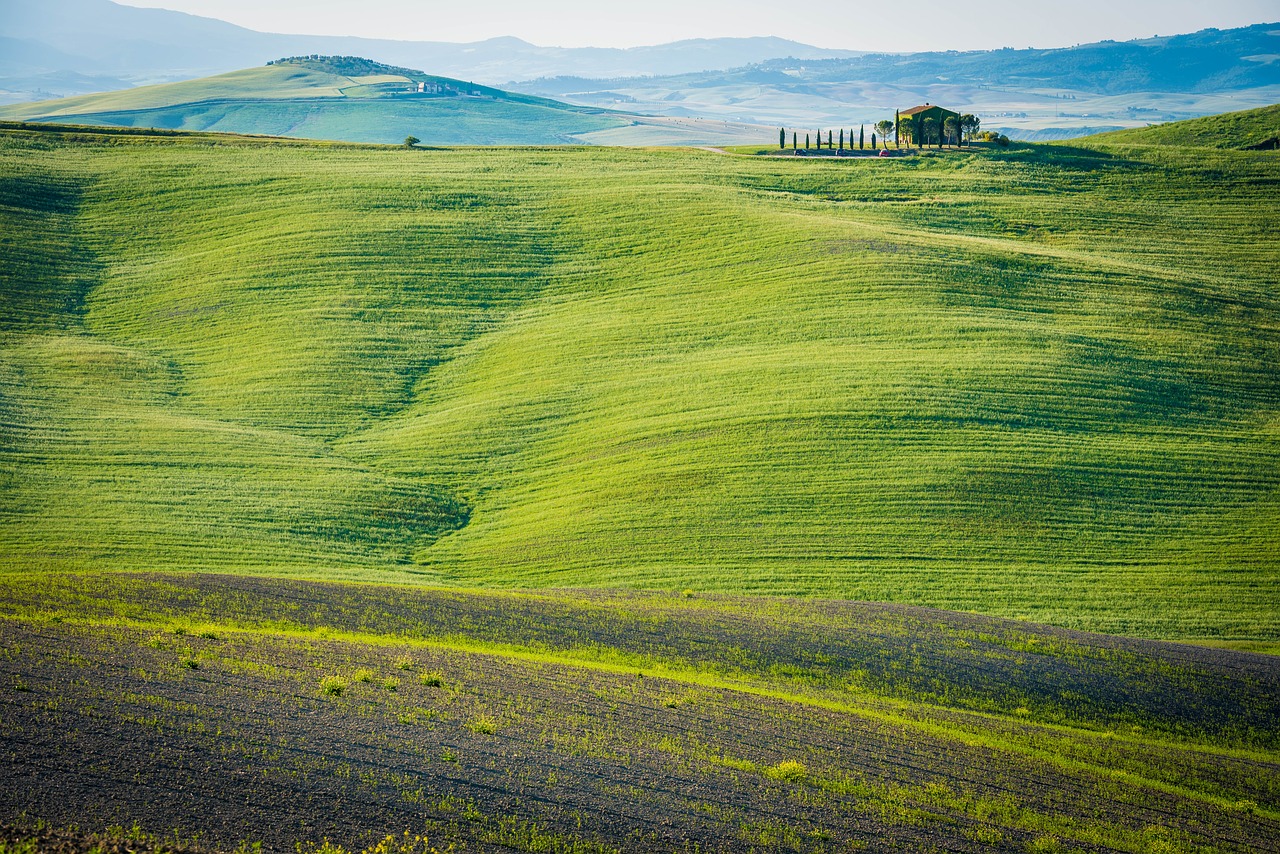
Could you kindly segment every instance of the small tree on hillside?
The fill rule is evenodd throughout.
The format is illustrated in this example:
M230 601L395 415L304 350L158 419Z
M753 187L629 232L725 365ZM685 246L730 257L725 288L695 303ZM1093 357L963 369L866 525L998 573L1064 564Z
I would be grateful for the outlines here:
M845 133L843 128L839 132L838 150L843 152L845 147Z
M897 138L904 140L910 145L915 144L915 128L913 118L910 116L899 118L896 130Z
M958 118L954 116L948 116L943 123L944 137L948 143L954 145L958 143L960 128L960 123Z
M785 149L785 128L780 128L779 133L779 146L780 150Z
M859 136L859 150L863 150L865 147L865 124L860 127Z
M931 117L924 119L921 123L921 145L925 146L933 144L939 130L937 120Z
M805 145L806 150L810 150L810 134L806 133L806 147Z
M405 138L403 145L407 148L411 148L417 145L421 140L414 136L410 135Z
M981 124L979 118L972 114L963 114L960 119L960 129L966 139L971 142L974 136L979 132Z
M887 139L894 129L894 123L889 120L882 120L876 124L875 128L879 135L883 145L887 146Z
M871 148L874 150L877 146L877 137L874 131L871 135Z
M798 138L797 132L793 132L792 143L793 150L797 150L798 146L797 144Z

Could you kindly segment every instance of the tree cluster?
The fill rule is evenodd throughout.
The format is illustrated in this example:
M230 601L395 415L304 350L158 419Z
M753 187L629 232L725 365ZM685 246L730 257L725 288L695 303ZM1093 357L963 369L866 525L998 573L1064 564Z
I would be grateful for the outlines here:
M345 76L395 75L421 79L427 77L420 71L403 67L391 66L358 56L338 56L312 54L280 58L266 63L268 66L277 65L297 65L334 74Z
M900 147L904 144L925 146L962 145L984 137L979 135L981 123L978 117L972 114L964 114L957 118L953 116L947 118L940 126L936 119L927 118L918 123L912 116L898 116L893 120L882 120L872 126L869 145L872 149L889 147L891 136L894 147ZM815 135L805 134L803 149L854 150L855 131L850 129L847 136L844 129L839 129L837 142L836 132L831 130L818 130ZM857 150L865 150L867 142L867 132L865 124L857 132ZM788 143L787 128L779 128L779 149L785 150ZM793 150L800 150L798 131L791 131L790 143Z

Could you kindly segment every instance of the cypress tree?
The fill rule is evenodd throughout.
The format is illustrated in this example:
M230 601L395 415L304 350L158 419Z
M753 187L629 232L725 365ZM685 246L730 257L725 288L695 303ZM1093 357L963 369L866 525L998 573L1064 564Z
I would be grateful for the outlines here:
M871 146L874 151L877 145L877 137L874 131L871 135Z
M840 132L839 139L839 151L843 152L845 146L844 145L845 138L844 131L843 127Z
M793 131L793 137L792 142L793 150L797 150L797 133Z
M865 124L861 126L859 134L859 150L863 150L865 146Z
M807 132L806 135L806 150L810 150L810 136Z
M829 130L828 133L827 147L829 150L833 148L833 131Z
M785 149L785 129L780 127L779 134L779 149Z
M894 126L895 144L895 148L900 148L900 128L901 116L899 110L895 110L895 122Z

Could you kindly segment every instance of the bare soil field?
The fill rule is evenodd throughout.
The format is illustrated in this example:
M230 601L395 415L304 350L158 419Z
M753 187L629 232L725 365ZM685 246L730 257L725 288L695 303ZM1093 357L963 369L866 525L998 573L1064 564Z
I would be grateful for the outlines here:
M313 850L319 847L487 851L1264 851L1280 839L1279 658L1099 636L916 608L839 602L569 591L522 594L411 589L213 576L101 575L4 579L0 600L0 821L82 828L135 827L159 837L220 849Z

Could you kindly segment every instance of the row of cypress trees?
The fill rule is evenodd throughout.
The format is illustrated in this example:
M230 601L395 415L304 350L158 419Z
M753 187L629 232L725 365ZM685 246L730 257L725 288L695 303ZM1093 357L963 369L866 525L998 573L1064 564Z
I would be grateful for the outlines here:
M870 137L870 147L874 150L877 146L877 131L881 145L888 148L890 132L894 134L894 147L900 147L903 137L910 144L915 143L918 134L923 138L923 144L936 144L941 149L947 136L963 145L966 137L971 140L980 128L980 120L972 114L964 114L953 126L952 119L948 119L948 130L938 127L933 119L926 120L922 129L917 129L911 116L904 120L898 111L893 122L885 120L874 125ZM811 145L811 136L806 132L804 149L808 150L814 147L820 149L824 148L823 131L818 131L816 135L816 146ZM864 124L858 132L858 150L866 148L866 129ZM825 145L827 149L836 149L835 132L828 130ZM785 149L787 141L785 128L779 128L779 149ZM838 148L842 151L846 149L844 128L839 130ZM799 149L798 133L792 132L791 144L793 149ZM854 131L850 129L848 137L848 149L853 150Z
M824 143L822 131L818 131L815 138L806 132L803 148L807 150L824 148L841 151L846 150L846 138L845 129L841 128L838 132L838 140L835 131L830 130L826 131L826 139ZM867 146L867 137L865 124L857 132L857 150L864 150ZM787 146L787 133L785 128L779 128L779 148L785 150ZM800 149L798 132L793 131L791 137L791 146L794 151ZM848 132L848 150L854 150L854 132L851 128ZM874 129L870 135L870 147L874 150L877 146L877 134Z

